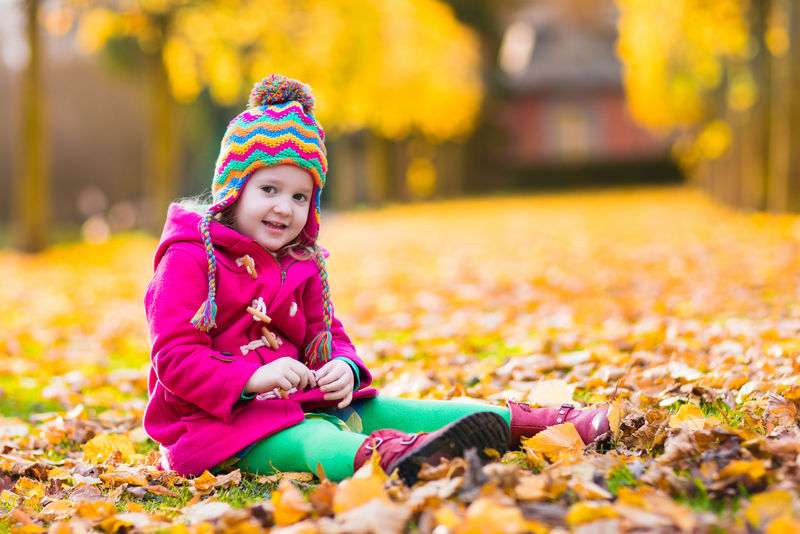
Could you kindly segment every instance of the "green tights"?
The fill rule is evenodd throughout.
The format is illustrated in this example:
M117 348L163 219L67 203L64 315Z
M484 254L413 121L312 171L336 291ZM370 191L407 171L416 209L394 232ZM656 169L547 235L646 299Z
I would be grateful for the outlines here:
M261 474L269 474L281 471L303 471L315 473L317 464L321 464L327 477L335 482L353 475L353 463L356 452L365 440L365 436L376 430L391 428L410 433L434 431L462 417L473 413L486 411L498 413L510 424L510 414L507 408L468 402L415 400L380 396L375 398L354 402L349 417L334 409L322 414L307 414L307 418L299 424L267 437L257 443L235 466L245 471Z

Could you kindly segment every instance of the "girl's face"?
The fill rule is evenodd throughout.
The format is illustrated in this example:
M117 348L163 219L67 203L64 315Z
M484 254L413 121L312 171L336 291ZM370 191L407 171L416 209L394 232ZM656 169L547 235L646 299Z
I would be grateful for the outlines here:
M267 250L275 252L294 240L300 233L306 224L313 191L313 181L310 173L292 164L260 168L251 175L235 204L233 213L236 229L242 234L254 240Z

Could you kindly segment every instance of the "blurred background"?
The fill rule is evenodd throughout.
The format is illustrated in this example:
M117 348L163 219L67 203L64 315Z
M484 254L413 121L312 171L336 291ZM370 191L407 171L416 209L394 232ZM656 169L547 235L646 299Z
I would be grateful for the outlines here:
M0 199L0 245L33 252L61 240L102 241L115 231L160 231L167 203L179 197L207 192L226 123L244 107L251 84L273 71L308 82L315 90L318 118L326 129L331 171L324 199L326 210L542 189L674 183L695 184L729 205L755 210L798 211L800 201L800 5L785 0L140 0L0 0Z

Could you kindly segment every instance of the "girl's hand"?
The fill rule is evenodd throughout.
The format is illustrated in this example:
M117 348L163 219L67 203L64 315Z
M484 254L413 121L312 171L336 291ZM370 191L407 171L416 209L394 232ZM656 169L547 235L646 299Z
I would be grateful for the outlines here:
M255 393L259 394L281 390L287 392L292 390L301 391L309 387L316 387L317 383L313 372L300 362L292 358L284 357L260 367L255 371L245 385L245 394Z
M352 400L354 383L354 378L351 366L343 360L333 359L316 371L317 384L322 392L326 393L323 398L326 400L332 400L343 399L337 406L340 410L349 405Z

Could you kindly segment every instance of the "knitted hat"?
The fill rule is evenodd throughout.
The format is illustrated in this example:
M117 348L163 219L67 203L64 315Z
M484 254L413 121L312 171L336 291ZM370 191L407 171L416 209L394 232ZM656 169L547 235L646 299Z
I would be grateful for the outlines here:
M247 109L230 122L222 141L212 184L213 203L201 221L201 231L208 256L209 268L209 295L191 321L200 331L208 331L216 325L215 282L216 262L209 232L210 218L237 200L248 178L259 168L281 165L293 165L308 171L315 183L306 224L300 235L302 244L311 251L319 268L323 287L324 329L306 348L307 361L322 362L329 358L331 339L330 331L331 317L330 298L324 259L316 241L319 231L320 194L326 179L327 161L323 130L313 115L314 99L311 88L299 81L276 74L271 74L256 84L250 94Z

